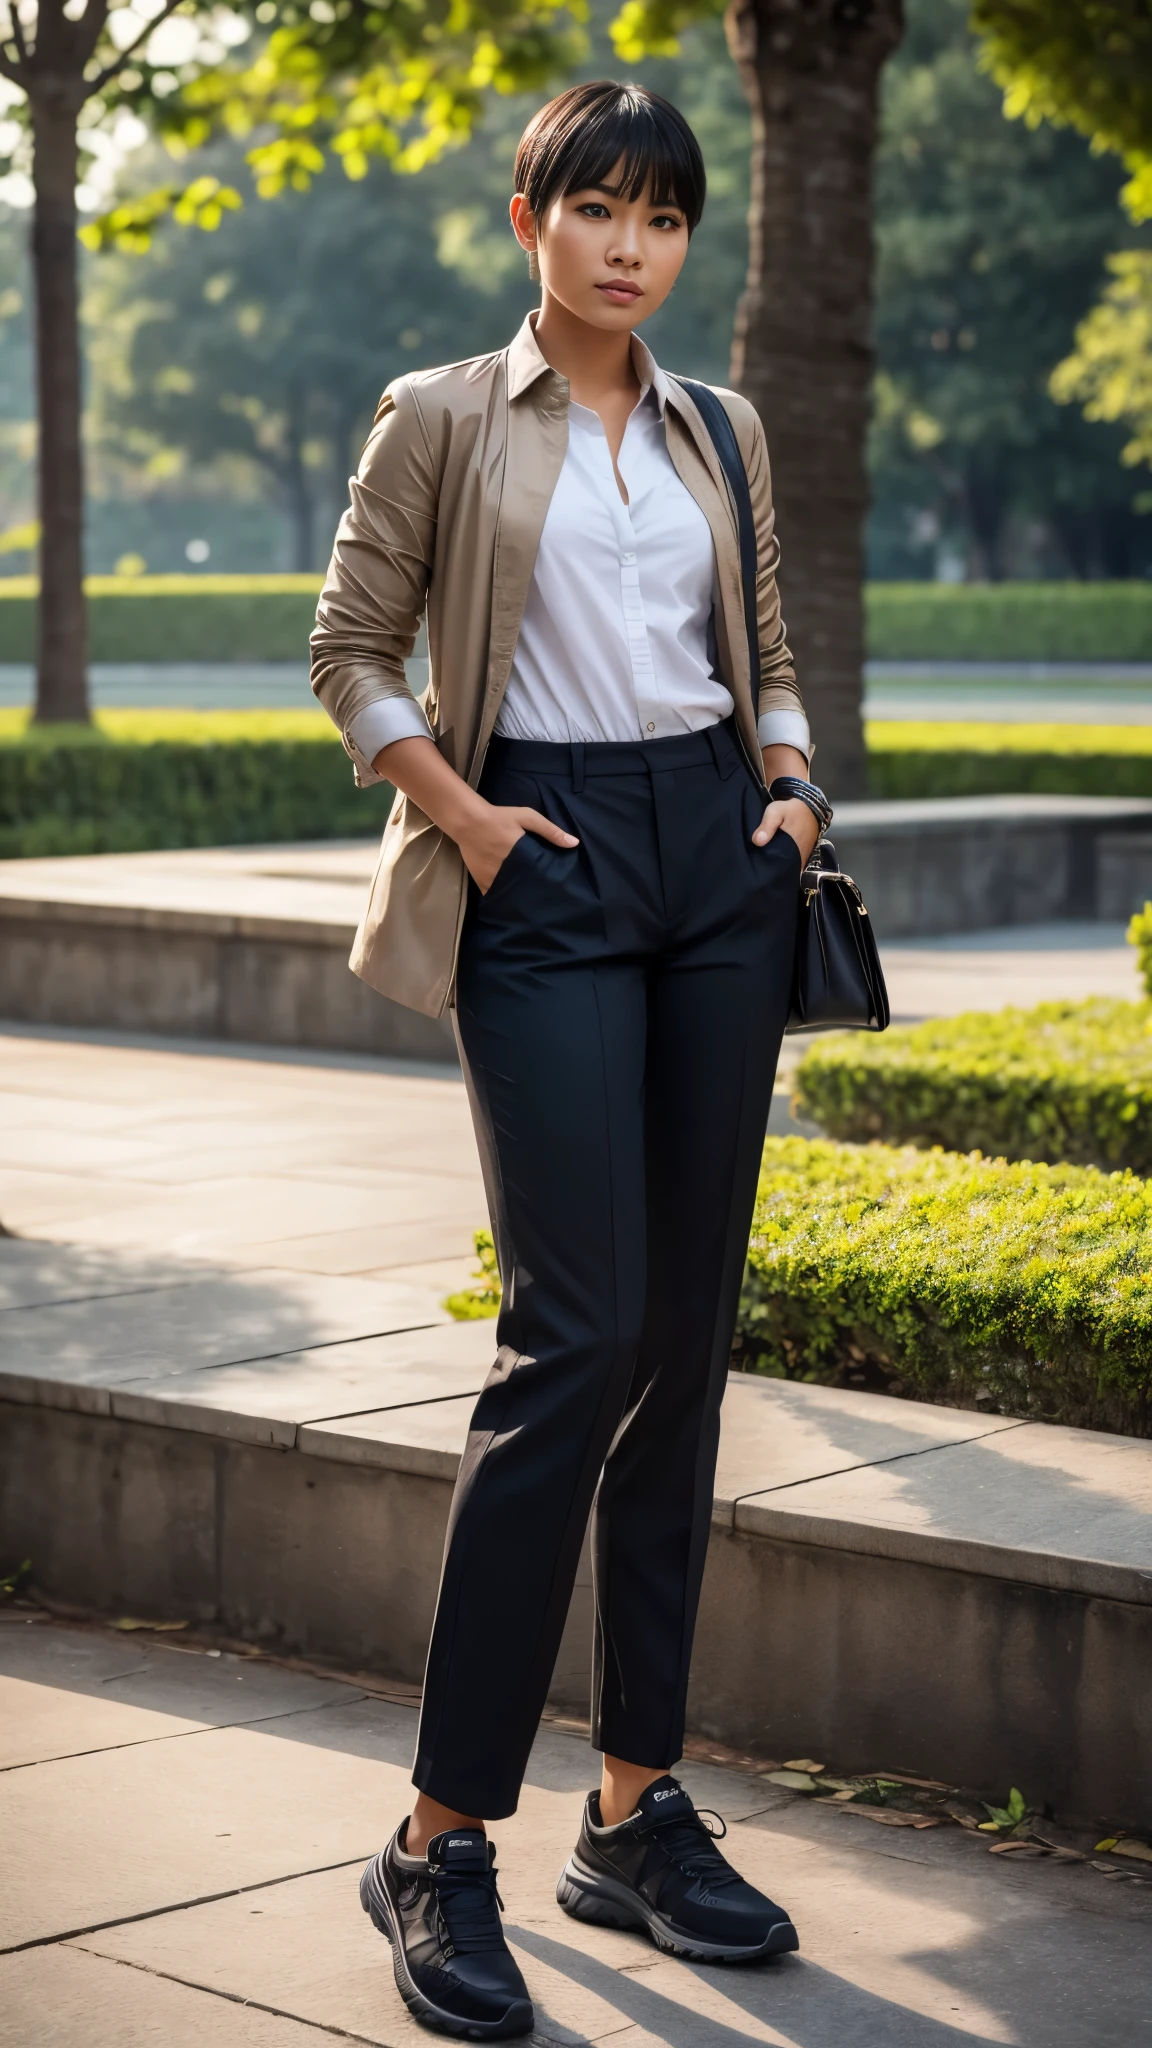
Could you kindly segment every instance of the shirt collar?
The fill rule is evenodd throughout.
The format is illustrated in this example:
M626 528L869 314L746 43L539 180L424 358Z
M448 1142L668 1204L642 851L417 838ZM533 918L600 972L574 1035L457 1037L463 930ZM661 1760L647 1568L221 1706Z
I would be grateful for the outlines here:
M537 343L534 330L535 313L530 313L508 347L508 382L509 398L514 401L545 376L568 396L568 382L548 364ZM660 416L664 415L666 401L670 398L675 406L677 396L675 387L660 369L650 351L638 335L633 334L631 343L633 363L641 385L641 401L652 391Z

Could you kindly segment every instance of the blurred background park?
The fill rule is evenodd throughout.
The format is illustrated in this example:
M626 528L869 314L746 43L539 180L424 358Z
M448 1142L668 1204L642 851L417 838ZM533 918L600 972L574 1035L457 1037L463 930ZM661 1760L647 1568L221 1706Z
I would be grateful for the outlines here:
M680 286L646 334L667 367L744 388L763 412L777 479L785 607L829 788L840 797L1012 792L1152 794L1152 32L1137 0L1035 6L1028 0L732 0L590 0L366 8L347 0L259 0L254 6L21 0L0 65L0 544L0 854L59 853L348 832L369 826L334 753L298 761L310 797L284 795L288 755L248 760L244 806L218 756L223 741L301 746L331 736L308 706L305 644L317 587L379 393L395 375L504 344L536 297L505 217L516 140L535 105L573 77L632 75L676 100L697 128L708 161L709 204ZM96 772L73 751L91 708L117 754ZM45 86L56 31L75 90L62 124ZM169 763L124 758L142 740L178 748Z
M632 76L676 101L702 140L710 198L676 293L644 333L664 368L741 388L765 420L783 552L781 594L844 866L860 881L888 974L894 1028L785 1040L735 1336L690 1725L731 1757L784 1760L781 1801L836 1787L837 1811L952 1832L866 1943L825 1929L808 1952L856 1983L865 1946L880 2006L784 2020L774 1983L723 2026L723 2039L1061 2044L1129 2042L1152 1950L1133 1948L1152 1841L1149 1640L1152 1492L1152 11L1147 0L29 0L0 1L0 1618L184 1630L181 1646L302 1658L383 1678L409 1704L420 1680L452 1482L491 1357L500 1286L451 1023L393 1005L348 971L392 792L355 789L349 758L308 690L308 638L334 530L381 391L402 373L504 346L537 297L506 221L515 146L530 113L569 80ZM287 1963L237 1902L240 1793L228 1779L210 1861L180 1830L193 1742L132 1811L100 1788L164 1745L79 1719L75 1790L36 1765L13 1941L37 1950L21 2048L59 2001L60 1930L141 1918L232 1900L241 1933L213 1978L226 1997L383 2043L374 1978L337 2011L327 1937L344 1904L296 1919ZM564 1996L565 2037L717 2042L718 1994L680 1974L652 2008L629 2006L603 1970L607 2018ZM970 1855L987 1846L1062 1860L1066 1921L1044 1895L1031 1951L1005 1914L1007 1859L973 1891ZM262 1882L294 1876L279 1768L244 1822ZM554 1709L585 1713L591 1621L580 1590L557 1670ZM77 1820L142 1880L129 1892L73 1854ZM124 2017L146 1978L127 1970L103 2040L178 2039ZM208 1999L203 1957L175 1936L160 1971ZM858 1846L860 1895L876 1903L898 1861ZM331 1864L364 1849L340 1780ZM51 2041L88 2040L96 1992ZM415 642L408 681L427 688L427 648ZM64 1681L28 1655L38 1697Z
M106 214L116 199L209 175L244 198L210 233L160 218L147 248L87 251L82 265L88 566L93 573L320 572L379 393L395 375L503 345L536 298L506 219L515 141L544 92L484 95L474 138L411 175L370 160L356 179L331 159L306 188L259 200L246 139L216 138L175 165L140 116L127 111L87 137L99 150L82 169L82 220ZM867 576L878 581L1122 579L1152 576L1152 473L1124 453L1140 432L1129 419L1087 421L1066 366L1077 350L1077 331L1107 291L1117 253L1152 246L1120 201L1126 166L1069 128L1005 118L1002 89L987 72L966 0L908 0L906 33L884 67L875 184L875 376L868 467ZM592 0L584 56L552 78L631 75L676 100L698 131L707 159L710 201L681 285L646 333L663 364L714 382L727 382L734 321L747 270L751 115L718 13L683 31L679 56L622 61L608 34L613 0ZM30 571L35 558L35 412L30 335L28 169L13 168L0 186L0 544L9 573ZM192 11L178 10L168 31L175 50L188 41ZM20 156L11 110L1 144Z

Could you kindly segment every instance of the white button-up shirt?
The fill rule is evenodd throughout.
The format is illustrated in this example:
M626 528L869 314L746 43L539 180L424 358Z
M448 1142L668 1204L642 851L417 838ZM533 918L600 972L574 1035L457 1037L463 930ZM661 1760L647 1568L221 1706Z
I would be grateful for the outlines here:
M733 697L714 671L711 627L715 553L708 521L673 466L664 434L664 378L655 365L626 426L617 465L628 494L624 503L599 414L570 400L568 449L546 516L516 648L495 731L504 737L559 742L638 741L705 729L732 714ZM364 763L397 739L431 732L416 700L391 700L370 706L350 721L348 737ZM808 723L799 711L776 710L758 718L760 746L784 742L809 755Z
M606 434L597 412L570 401L568 450L546 517L513 661L495 730L504 737L558 741L634 741L698 730L730 716L733 697L714 675L708 647L714 576L713 546L709 523L673 467L666 443L662 410L655 388L649 387L628 419L616 466L628 492L625 504L616 480Z

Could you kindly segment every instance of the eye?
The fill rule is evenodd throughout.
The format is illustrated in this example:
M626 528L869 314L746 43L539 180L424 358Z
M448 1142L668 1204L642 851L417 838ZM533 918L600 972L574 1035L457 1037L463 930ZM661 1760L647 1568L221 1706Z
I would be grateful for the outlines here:
M577 210L580 214L590 218L607 219L611 217L608 208L601 202L585 202L580 205Z
M656 215L651 221L649 225L662 231L677 231L683 224L681 219L667 214Z

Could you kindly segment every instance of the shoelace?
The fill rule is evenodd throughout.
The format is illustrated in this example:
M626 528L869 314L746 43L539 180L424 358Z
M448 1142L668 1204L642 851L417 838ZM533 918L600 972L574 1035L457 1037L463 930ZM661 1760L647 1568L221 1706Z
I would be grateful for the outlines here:
M497 1888L495 1867L487 1871L452 1871L439 1867L429 1871L435 1894L446 1956L476 1954L502 1948L504 1944L498 1909L503 1911L503 1903Z
M655 1821L647 1832L659 1837L659 1846L669 1858L691 1875L702 1875L707 1872L712 1889L742 1882L738 1872L731 1868L715 1844L726 1837L727 1827L720 1815L711 1810L701 1809L690 1815L676 1815ZM714 1820L719 1827L709 1825Z

